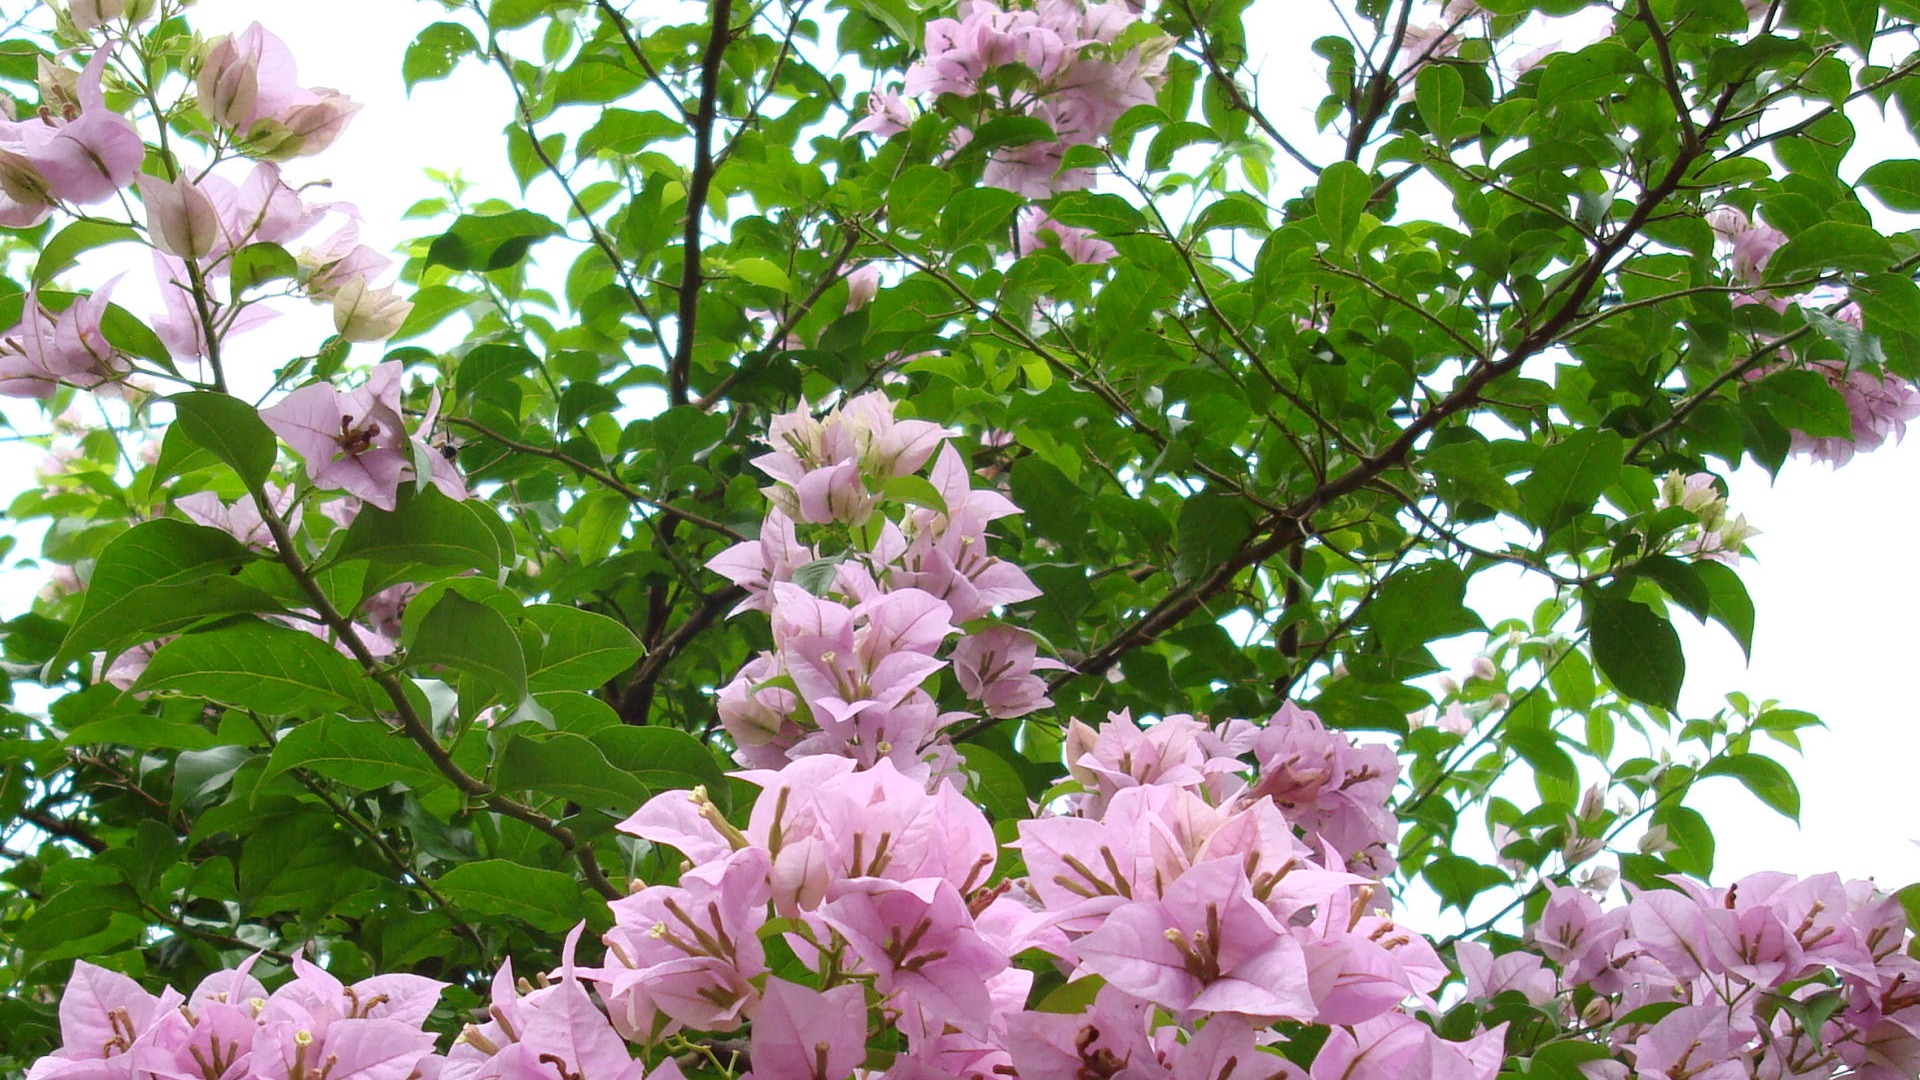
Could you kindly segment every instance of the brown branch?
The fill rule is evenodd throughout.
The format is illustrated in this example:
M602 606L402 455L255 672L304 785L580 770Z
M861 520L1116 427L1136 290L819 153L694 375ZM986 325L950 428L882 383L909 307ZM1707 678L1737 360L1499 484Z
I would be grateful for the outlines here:
M617 709L624 722L644 726L650 712L654 687L666 667L693 639L710 626L725 612L746 598L748 592L740 586L730 586L704 597L691 614L652 649L638 666L635 675L621 695Z
M495 812L522 821L552 838L576 858L589 885L609 900L625 895L608 880L589 846L582 845L572 830L530 806L496 792L487 783L467 773L442 746L426 720L416 711L399 677L381 665L372 654L355 626L338 610L298 554L285 521L272 508L272 503L260 483L249 481L249 489L272 536L276 554L312 604L314 611L391 702L403 732L425 753L434 766L463 795L480 802Z
M1683 81L1673 56L1669 40L1647 0L1638 0L1636 17L1645 26L1654 45L1662 70L1664 87L1675 110L1682 134L1682 145L1690 149L1697 146L1699 135L1683 92Z
M73 841L88 849L92 854L100 854L111 846L83 826L54 817L41 808L32 808L19 813L22 819L50 835Z
M809 313L814 305L842 276L840 272L858 246L861 232L856 228L848 228L841 247L819 275L809 293L796 304L787 305L783 316L766 335L762 348L771 348L789 334L795 325ZM738 366L723 378L721 382L693 403L701 410L711 412L744 376L745 366Z
M596 224L584 202L576 192L570 179L546 151L535 128L530 105L508 58L496 45L490 45L490 55L505 73L516 100L519 121L535 155L545 170L562 189L575 213L587 228L592 242L607 260L634 310L648 324L658 342L664 340L659 321L642 295L630 269L617 252L610 237Z
M678 291L678 343L667 373L669 405L678 406L688 403L689 384L695 341L699 293L704 284L701 245L703 237L702 221L714 173L713 136L717 121L717 104L721 64L731 36L731 0L712 0L710 33L702 63L698 109L693 119L694 161L687 187L687 204L683 244L683 269Z
M644 506L663 516L714 532L736 542L748 539L746 535L720 522L651 498L607 472L572 457L559 450L522 442L469 419L449 416L441 418L444 423L468 429L513 451L548 458L572 468L638 505Z
M629 52L647 79L654 84L668 99L684 119L691 119L691 113L644 54L643 48L633 35L624 15L615 9L609 0L595 0L595 5L615 28Z
M1448 419L1479 403L1488 384L1516 370L1558 338L1592 296L1614 258L1624 250L1655 210L1677 191L1698 153L1683 149L1660 180L1643 191L1626 223L1596 246L1579 273L1555 293L1563 298L1550 316L1521 336L1499 361L1484 361L1473 367L1452 392L1420 413L1383 450L1359 458L1349 469L1263 519L1248 540L1206 574L1162 598L1146 614L1122 629L1069 671L1049 680L1049 691L1057 691L1076 678L1102 675L1132 649L1150 643L1181 623L1215 595L1229 588L1241 570L1266 560L1310 535L1307 519L1333 501L1367 487L1380 475L1407 462L1419 440ZM1729 93L1716 111L1715 123L1732 97Z

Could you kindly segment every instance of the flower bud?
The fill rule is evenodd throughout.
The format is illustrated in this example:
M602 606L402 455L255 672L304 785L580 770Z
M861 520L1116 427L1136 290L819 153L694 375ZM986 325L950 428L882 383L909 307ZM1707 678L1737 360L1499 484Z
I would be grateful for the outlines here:
M846 276L849 291L846 309L850 312L864 307L873 300L877 293L879 281L879 269L875 264L867 263L855 269Z
M65 67L41 55L37 60L36 82L44 112L50 112L64 119L69 119L77 115L81 108L78 91L80 72Z
M368 287L365 277L356 277L345 283L334 297L333 308L334 323L338 333L349 341L379 341L392 336L405 321L413 306L411 302L398 299L388 288L375 289Z
M67 14L76 29L82 32L89 32L113 20L123 18L130 23L138 23L150 15L154 7L153 0L70 0Z
M149 236L152 243L163 252L185 259L196 260L209 254L221 240L219 217L213 202L184 174L170 183L142 173L135 178L147 215Z
M244 48L245 36L228 35L214 42L203 59L197 83L201 110L213 123L242 133L252 123L257 106L260 56L258 50Z
M1652 855L1674 850L1678 847L1669 840L1666 825L1651 826L1640 839L1637 846L1640 854Z
M1589 786L1584 792L1577 813L1579 818L1584 821L1591 821L1599 818L1605 811L1604 792L1598 784Z
M1572 836L1563 847L1563 856L1568 867L1577 866L1605 849L1605 840L1597 837L1586 837Z
M360 105L334 90L314 90L320 96L314 101L291 108L282 117L257 125L253 149L266 158L278 161L320 152L328 147L344 129L348 120L360 109Z

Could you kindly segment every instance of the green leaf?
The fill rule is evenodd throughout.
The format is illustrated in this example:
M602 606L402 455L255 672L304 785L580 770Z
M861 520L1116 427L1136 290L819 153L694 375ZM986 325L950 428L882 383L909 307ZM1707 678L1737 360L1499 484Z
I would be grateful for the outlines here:
M970 797L995 821L1008 822L1023 820L1031 816L1024 783L1018 771L1004 758L988 747L977 743L971 743L959 747L967 772L972 776L967 789Z
M1884 271L1894 262L1893 248L1886 238L1870 227L1836 221L1822 221L1800 231L1776 252L1766 266L1766 279L1771 282L1791 281L1808 270L1824 268L1865 272Z
M1771 418L1787 428L1794 429L1814 438L1852 438L1852 420L1845 398L1825 377L1810 371L1788 370L1773 373L1753 384L1751 392L1755 400Z
M638 778L612 765L603 751L592 741L580 735L561 732L535 736L523 735L512 736L501 751L490 781L500 789L531 791L548 798L564 799L625 814L634 811L653 794Z
M178 374L170 351L146 322L118 305L110 303L102 318L101 331L107 342L120 352L150 361L168 372Z
M1538 99L1549 106L1582 101L1590 107L1594 99L1625 88L1629 76L1645 75L1645 67L1640 58L1617 40L1606 39L1575 52L1556 55L1547 61L1540 83Z
M1428 641L1485 628L1481 619L1464 605L1468 576L1453 563L1437 560L1398 570L1384 580L1373 602L1364 608L1366 621L1385 653L1392 655L1423 646Z
M1496 868L1484 865L1464 856L1456 855L1444 855L1427 864L1420 873L1442 901L1443 907L1454 907L1464 912L1475 896L1485 891L1509 884L1508 876Z
M791 279L785 272L768 259L756 257L747 257L730 261L727 265L729 275L750 284L774 290L783 294L790 294L793 290Z
M954 180L946 171L927 165L914 165L900 174L887 188L887 222L891 228L912 233L923 233L932 229L953 193Z
M1703 880L1711 878L1717 847L1711 827L1700 813L1689 807L1668 802L1655 812L1650 824L1666 826L1669 841L1677 846L1675 850L1664 853L1662 857L1676 870Z
M967 245L997 237L1008 238L1013 214L1023 200L1014 193L996 188L970 187L955 193L947 203L940 218L947 251L956 251Z
M1332 250L1338 254L1345 251L1362 215L1370 201L1374 186L1366 172L1350 162L1338 161L1329 166L1320 174L1314 190L1315 212Z
M394 512L365 506L351 525L332 560L334 564L362 558L372 563L364 589L367 595L397 581L431 579L467 569L491 577L498 571L503 553L493 528L481 516L493 512L470 500L455 502L430 486L420 491L404 490Z
M1196 578L1231 555L1252 533L1255 522L1254 508L1244 500L1233 496L1207 491L1192 495L1180 505L1176 528L1177 554L1173 568L1176 579L1186 581Z
M294 257L280 245L269 243L255 243L241 248L233 253L230 260L231 287L236 294L245 292L264 282L294 278L298 273L299 267Z
M257 410L236 398L224 393L197 391L176 395L168 399L176 411L176 427L194 444L209 452L231 467L249 487L263 483L271 472L277 455L275 436L261 419Z
M515 265L525 258L534 243L560 233L560 226L547 217L527 210L519 209L498 214L484 215L462 214L446 233L434 239L428 249L428 263L467 271L494 271Z
M1523 1076L1545 1080L1587 1080L1587 1074L1580 1069L1581 1064L1611 1059L1614 1054L1605 1046L1580 1039L1551 1043L1535 1051L1524 1063Z
M625 625L605 616L571 607L544 604L527 607L522 616L521 639L526 659L528 688L533 691L556 690L594 690L631 667L642 655L641 643Z
M1878 162L1870 166L1861 174L1858 183L1891 210L1906 213L1920 212L1920 159L1892 159Z
M385 698L375 698L372 684L359 667L321 639L304 632L249 619L185 635L158 650L134 687L135 691L167 691L189 694L231 706L271 715L310 715L315 712L345 711L368 716L381 709Z
M1698 561L1693 564L1696 577L1704 583L1710 595L1709 616L1724 627L1739 643L1745 655L1750 659L1755 620L1755 613L1752 601L1741 579L1735 571L1721 563L1712 561Z
M1868 54L1878 29L1881 6L1879 0L1821 0L1826 28L1838 38L1864 57Z
M1671 710L1676 708L1685 672L1685 662L1679 638L1670 622L1645 605L1608 592L1590 594L1586 604L1592 635L1592 652L1601 672L1626 696Z
M118 652L121 648L167 634L204 618L237 613L279 611L280 605L268 594L235 580L231 576L257 556L226 532L172 519L159 519L139 524L110 541L100 554L77 617L54 662L58 667L91 650Z
M410 666L423 667L436 665L473 677L494 691L494 698L512 704L526 697L528 689L527 662L519 639L505 619L491 608L448 589L425 615L408 650L407 659Z
M825 596L831 591L841 560L838 556L812 560L794 570L790 580L814 596Z
M448 315L474 302L479 298L461 289L448 285L432 285L416 290L409 298L414 307L390 340L397 342L426 332L438 326Z
M449 75L462 57L480 52L479 44L472 32L464 25L450 22L436 22L425 28L407 48L402 65L402 73L406 88L410 91L417 83L444 78Z
M1438 144L1444 147L1451 145L1451 133L1458 116L1464 96L1464 84L1460 75L1451 64L1426 64L1421 67L1416 77L1416 106L1422 119Z
M948 509L944 498L936 487L924 477L917 475L891 477L881 485L881 494L889 500L930 509L944 515Z
M104 883L78 883L57 893L34 908L33 913L9 938L16 947L31 950L48 950L68 941L86 938L107 928L113 914L139 914L138 897L124 884Z
M1551 533L1558 525L1574 514L1590 510L1601 493L1618 481L1626 449L1621 434L1610 430L1576 431L1542 450L1530 475L1515 486L1522 499L1523 518L1544 533Z
M683 137L687 130L685 124L659 112L612 108L602 110L597 121L580 138L575 149L577 157L587 158L599 153L630 155L637 153L655 141Z
M144 242L141 234L129 226L101 221L76 221L66 226L47 240L34 264L30 280L33 286L44 286L61 272L75 264L79 255L90 250L120 242Z
M445 782L423 750L388 723L327 717L299 724L282 737L267 762L268 778L298 767L362 790L376 790L398 782L416 790L429 790Z
M1737 780L1765 804L1798 824L1800 809L1800 794L1794 779L1786 768L1772 759L1752 753L1715 757L1699 770L1698 777L1727 776Z
M586 903L580 885L570 874L524 866L496 858L457 865L435 883L453 904L483 915L513 917L548 933L563 933L585 917Z
M725 810L730 800L730 786L726 773L712 751L696 737L677 728L622 725L595 731L587 737L604 754L610 766L655 792L706 786L710 796Z

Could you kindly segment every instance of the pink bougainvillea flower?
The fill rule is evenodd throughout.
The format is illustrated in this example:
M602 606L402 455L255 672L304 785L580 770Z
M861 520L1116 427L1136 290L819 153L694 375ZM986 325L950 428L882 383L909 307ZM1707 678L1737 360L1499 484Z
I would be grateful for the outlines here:
M1176 1012L1201 1010L1271 1019L1306 1019L1314 1015L1302 946L1254 895L1239 860L1221 859L1194 867L1172 884L1159 899L1138 901L1116 908L1101 926L1078 943L1084 969L1107 979L1110 985Z
M822 992L769 976L753 1028L750 1050L752 1080L839 1080L850 1075L866 1058L868 1012L861 987L845 984Z
M250 143L249 151L276 160L320 152L333 142L359 106L333 90L300 88L294 58L282 41L255 23L239 34L230 34L214 41L203 59L198 85L202 106L208 117Z
M92 389L122 379L131 369L125 357L106 340L103 322L109 309L110 297L120 279L118 275L90 294L76 299L57 315L40 306L37 289L29 289L20 324L0 338L0 395L45 398L60 384Z
M214 492L197 492L174 499L174 504L185 516L199 524L225 531L250 547L269 551L273 546L273 538L252 495L244 495L231 504L225 503ZM290 532L298 531L302 518L303 508L295 502L295 488L267 483L266 488L274 512L285 520Z
M379 364L363 384L344 394L323 382L296 389L279 403L260 412L264 422L305 460L309 475L317 487L342 489L378 508L391 511L396 507L399 484L413 467L410 444L400 413L400 380L402 365L398 361Z
M24 121L0 121L0 184L9 198L0 201L0 224L37 224L54 200L86 204L102 202L133 182L147 151L144 142L130 121L106 107L101 82L111 49L97 50L74 85L73 98Z

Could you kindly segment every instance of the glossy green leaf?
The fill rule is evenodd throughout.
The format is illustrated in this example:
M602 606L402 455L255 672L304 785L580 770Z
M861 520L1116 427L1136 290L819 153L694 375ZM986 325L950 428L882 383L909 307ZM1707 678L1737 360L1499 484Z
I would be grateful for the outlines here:
M1589 621L1594 659L1607 678L1626 696L1671 710L1677 707L1679 694L1685 675L1685 662L1679 638L1671 623L1644 604L1609 593L1592 594L1586 604Z
M269 777L297 767L362 790L375 790L397 782L418 791L431 789L445 782L423 750L387 721L326 717L296 725L279 740L268 761Z
M271 471L277 455L277 443L273 434L261 419L257 410L236 398L222 393L198 391L175 395L168 399L176 411L175 425L186 438L233 468L248 485L263 483Z
M113 651L169 633L207 617L237 613L278 611L280 605L270 596L231 577L257 556L225 532L173 519L161 519L140 523L111 541L100 554L78 615L55 660L61 664L94 650Z
M472 32L465 25L449 22L436 22L423 29L408 47L402 62L402 73L405 84L409 92L416 84L447 77L463 57L479 52L480 47Z
M587 901L578 882L569 874L515 864L501 859L488 859L458 865L440 877L435 885L453 904L482 915L513 917L549 933L563 933L585 917Z
M594 690L632 667L640 658L643 650L634 634L618 621L596 613L559 605L541 604L527 607L522 615L521 635L527 666L526 681L531 690Z
M560 226L545 216L528 210L513 210L502 213L485 215L462 214L448 231L433 240L428 250L428 263L469 271L493 271L512 266L524 259L533 245L562 231Z
M406 654L409 665L422 669L443 668L474 678L486 686L494 699L513 704L526 697L528 689L528 665L520 640L509 623L495 610L450 590L444 592L422 620Z
M135 690L181 693L268 715L311 715L318 712L340 711L366 717L389 705L363 671L326 641L307 633L249 618L184 635L159 649L135 685Z

